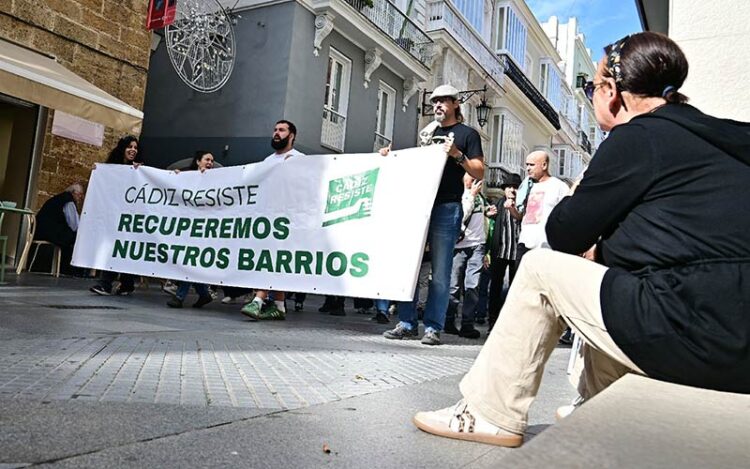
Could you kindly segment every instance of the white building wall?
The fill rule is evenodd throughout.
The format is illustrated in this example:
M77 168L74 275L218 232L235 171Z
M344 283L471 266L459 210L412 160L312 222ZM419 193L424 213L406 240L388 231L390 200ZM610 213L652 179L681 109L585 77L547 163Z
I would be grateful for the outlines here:
M669 36L678 43L685 53L689 63L689 73L687 81L680 91L690 97L690 103L707 113L716 116L750 122L750 95L747 82L747 72L750 62L750 1L724 0L670 0Z

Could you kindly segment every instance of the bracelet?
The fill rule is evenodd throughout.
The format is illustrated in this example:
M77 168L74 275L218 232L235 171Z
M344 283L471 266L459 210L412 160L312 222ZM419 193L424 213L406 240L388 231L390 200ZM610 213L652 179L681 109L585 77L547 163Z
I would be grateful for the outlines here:
M462 152L458 158L454 158L456 162L458 165L462 165L467 159L466 155Z

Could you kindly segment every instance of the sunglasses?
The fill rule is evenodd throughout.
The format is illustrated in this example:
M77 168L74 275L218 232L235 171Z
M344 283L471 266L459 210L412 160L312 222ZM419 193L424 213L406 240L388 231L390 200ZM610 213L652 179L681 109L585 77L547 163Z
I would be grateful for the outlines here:
M603 81L598 83L594 83L593 81L588 81L583 85L583 90L586 96L590 101L593 100L593 96L596 89L597 88L607 83Z

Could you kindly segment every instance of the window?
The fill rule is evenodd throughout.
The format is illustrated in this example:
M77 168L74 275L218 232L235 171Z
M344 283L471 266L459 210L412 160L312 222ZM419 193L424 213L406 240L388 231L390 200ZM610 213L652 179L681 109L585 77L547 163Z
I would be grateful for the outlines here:
M523 132L523 126L520 121L508 112L504 110L500 115L493 118L493 137L497 143L493 143L493 153L490 157L491 162L498 163L503 166L511 172L525 172L525 167L524 163L525 155L522 138Z
M495 46L498 51L505 50L522 68L525 64L527 35L527 27L509 4L498 8L496 18L497 24L496 29L497 33ZM475 2L478 4L482 2Z
M327 70L324 100L323 119L321 134L321 144L334 150L343 151L344 147L346 127L346 117L348 106L350 77L351 73L351 61L331 46Z
M567 152L565 148L554 149L558 159L558 176L566 176L566 164Z
M483 30L484 2L476 0L454 0L454 3L457 8L475 29L481 34Z
M561 74L556 66L548 59L543 59L540 63L539 90L545 97L553 107L554 109L558 111L562 110L562 97L561 93L562 81Z
M376 125L374 145L374 151L387 146L392 142L393 134L395 101L396 93L394 89L385 83L381 81L378 90L378 99L376 111Z

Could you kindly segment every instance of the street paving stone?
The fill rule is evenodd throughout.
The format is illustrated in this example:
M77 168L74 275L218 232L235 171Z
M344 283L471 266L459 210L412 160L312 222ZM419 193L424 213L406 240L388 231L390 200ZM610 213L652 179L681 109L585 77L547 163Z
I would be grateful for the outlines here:
M162 403L207 406L247 407L269 409L293 409L330 402L401 386L420 383L466 372L480 344L456 339L454 343L430 350L415 341L385 341L380 334L385 328L365 323L368 316L354 315L337 319L334 329L311 323L321 320L331 325L331 318L316 313L290 313L288 322L253 323L234 313L235 306L211 305L225 314L217 316L207 310L180 309L180 318L161 304L167 297L156 291L139 292L141 299L96 297L78 289L29 286L5 288L2 292L0 309L12 311L22 308L26 313L57 322L83 314L91 317L83 332L73 337L8 337L0 342L0 397L117 402ZM215 315L209 329L197 334L189 330L197 314L202 327L207 313ZM121 317L115 335L101 329L110 327L113 318ZM89 308L76 311L76 305ZM153 314L149 321L143 314Z

